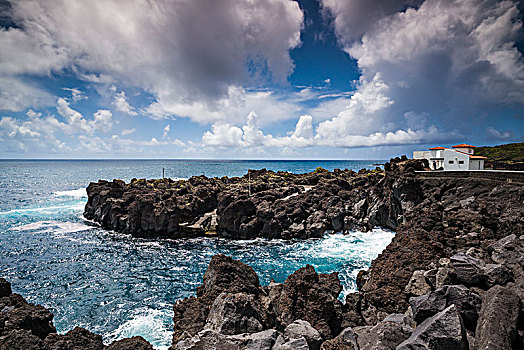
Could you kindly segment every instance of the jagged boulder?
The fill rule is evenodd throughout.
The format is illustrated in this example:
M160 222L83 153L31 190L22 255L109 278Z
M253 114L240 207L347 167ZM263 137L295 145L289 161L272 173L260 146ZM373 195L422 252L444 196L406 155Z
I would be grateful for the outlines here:
M445 286L422 296L410 298L410 304L415 322L420 323L426 319L443 310L451 305L455 305L462 318L467 329L475 329L482 301L479 295L462 285L453 285L449 286Z
M517 334L517 325L519 314L519 299L518 295L508 288L497 285L490 289L485 295L477 324L475 346L479 350L494 350L511 349Z
M16 349L31 350L46 350L45 342L33 334L30 330L20 329L16 329L18 330L13 330L4 335L0 336L0 350L12 350Z
M290 338L287 342L283 337L278 337L276 342L273 347L272 350L309 350L309 346L306 339L302 337L291 339Z
M499 264L519 264L523 265L524 259L524 236L518 237L514 234L511 234L501 239L495 243L491 245L488 249L490 251L492 260Z
M321 350L359 350L359 346L357 340L354 330L350 327L344 329L341 333L334 338L330 340L325 341L321 346Z
M285 282L280 295L275 301L277 305L276 307L280 312L277 316L277 326L283 329L296 320L304 320L309 322L321 335L325 339L331 339L341 331L341 327L343 315L342 303L337 299L342 289L337 273L327 274L317 274L315 270L310 264L305 267L301 268L287 278Z
M427 282L424 273L426 271L418 270L413 272L412 276L409 281L405 288L405 292L410 295L419 296L427 293L431 291L431 286Z
M21 305L16 307L7 313L7 318L4 324L4 332L17 329L24 329L29 330L36 336L42 339L52 333L56 333L56 330L52 322L53 318L53 314L48 310L42 306L28 303L24 303Z
M48 336L45 340L46 345L49 350L61 350L65 349L70 350L102 350L104 347L102 340L102 336L93 333L81 327L76 327L64 335L60 335L55 333Z
M413 350L418 349L445 350L468 350L468 345L466 333L459 314L455 306L452 305L447 308L422 322L413 332L410 337L398 346L396 350Z
M63 335L57 334L53 322L53 314L47 309L42 306L29 303L20 295L12 293L10 285L5 279L0 279L0 329L0 350L13 350L17 349L30 350L101 350L105 348L102 342L102 336L93 333L83 328L77 327ZM124 349L146 350L153 349L147 341L140 337L135 337L115 342L108 347L113 350Z
M482 274L484 266L483 262L464 253L459 253L452 256L450 260L456 274L458 281L466 285L481 285L483 280L482 278Z
M171 349L174 350L231 350L272 350L279 336L279 334L276 330L272 329L250 334L226 335L215 332L209 329L204 329L194 336L193 337L184 339L173 345Z
M11 284L3 278L0 278L0 298L5 297L6 297L12 294Z
M262 323L264 322L260 311L252 295L241 293L232 294L228 293L221 293L215 300L209 313L205 327L219 333L231 335L245 333L254 333L262 331L265 328Z
M209 297L214 300L219 295L224 292L235 293L243 293L257 295L260 293L260 286L259 279L253 268L245 264L238 260L235 260L228 256L220 254L213 256L211 261L203 277L203 284L197 288L197 297Z
M202 285L197 288L197 297L191 297L176 302L174 306L174 325L173 344L177 343L181 340L183 335L188 336L193 336L203 329L208 319L209 312L213 304L220 294L225 293L233 294L242 293L257 297L261 292L258 276L250 266L224 255L214 255L204 275L203 281ZM212 322L218 322L218 318L214 318ZM234 307L229 302L229 306ZM226 328L231 326L230 323Z
M486 287L490 288L496 285L504 285L508 283L513 281L513 276L511 270L500 264L487 264L482 271L482 276Z
M311 326L309 322L301 320L297 320L287 326L284 331L284 338L289 341L304 338L306 341L309 350L319 350L322 342L322 338L317 330Z
M116 341L110 344L105 350L154 350L150 343L146 341L143 337L136 336L134 337L128 338Z
M354 330L360 350L386 350L393 349L409 337L413 331L411 327L405 323L404 318L398 318L391 317L380 322L374 326L356 327Z

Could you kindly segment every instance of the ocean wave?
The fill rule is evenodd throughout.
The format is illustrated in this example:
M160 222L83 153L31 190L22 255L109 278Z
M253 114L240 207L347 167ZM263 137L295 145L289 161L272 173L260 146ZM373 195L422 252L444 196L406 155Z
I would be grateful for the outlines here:
M81 199L82 198L87 198L86 188L79 188L74 190L58 191L57 191L52 194L56 197L69 197Z
M107 344L120 339L136 336L141 336L151 343L155 349L168 349L170 345L170 341L172 337L171 321L172 313L171 308L166 308L165 310L161 310L148 308L139 308L134 313L131 319L130 319L111 332L104 334L104 342Z
M85 206L85 202L82 201L77 203L60 205L50 206L46 207L24 208L18 208L0 212L0 215L25 214L52 214L58 211L78 211L83 210Z
M80 232L92 229L92 227L82 223L64 222L51 220L49 221L40 221L23 225L16 226L9 229L15 231L30 231L51 232L55 234L59 234Z

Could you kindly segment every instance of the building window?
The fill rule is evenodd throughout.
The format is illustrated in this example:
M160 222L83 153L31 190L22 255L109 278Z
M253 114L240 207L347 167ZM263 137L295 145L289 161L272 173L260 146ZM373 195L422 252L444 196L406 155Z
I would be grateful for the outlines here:
M449 164L454 164L454 161L453 160L449 160Z
M464 164L464 161L460 160L459 159L458 164Z

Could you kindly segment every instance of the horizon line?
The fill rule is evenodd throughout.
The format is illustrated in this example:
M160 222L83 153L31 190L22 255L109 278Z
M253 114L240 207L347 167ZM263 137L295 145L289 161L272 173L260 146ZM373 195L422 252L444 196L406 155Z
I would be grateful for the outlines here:
M387 161L387 159L324 159L320 158L316 159L279 159L277 158L273 159L269 158L265 159L235 158L0 158L0 161L108 161L115 160L138 161Z

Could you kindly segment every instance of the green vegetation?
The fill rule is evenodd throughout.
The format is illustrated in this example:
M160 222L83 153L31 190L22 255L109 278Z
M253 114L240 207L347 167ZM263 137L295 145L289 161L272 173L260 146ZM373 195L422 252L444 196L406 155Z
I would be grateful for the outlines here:
M514 143L489 147L487 146L475 148L475 155L478 155L487 157L486 165L492 164L493 168L498 169L524 170L524 142L519 143Z

